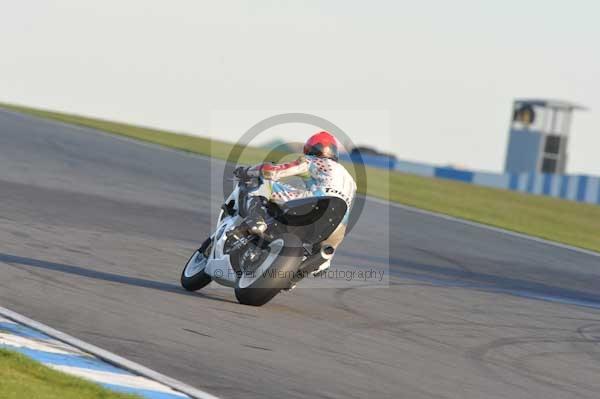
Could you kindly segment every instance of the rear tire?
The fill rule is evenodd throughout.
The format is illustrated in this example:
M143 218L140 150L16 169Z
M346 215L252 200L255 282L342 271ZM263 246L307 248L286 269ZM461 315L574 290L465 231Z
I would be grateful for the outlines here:
M181 286L188 291L197 291L209 284L212 280L210 276L204 272L207 258L206 258L205 253L212 242L212 238L208 238L199 249L195 251L186 264L181 275Z
M236 283L235 292L236 297L239 303L254 306L261 306L267 303L282 290L290 288L295 273L296 273L301 262L304 251L302 246L302 242L294 235L286 234L284 236L273 241L270 245L272 253L279 251L272 260L270 265L264 265L271 260L268 257L258 269L261 275L241 276Z

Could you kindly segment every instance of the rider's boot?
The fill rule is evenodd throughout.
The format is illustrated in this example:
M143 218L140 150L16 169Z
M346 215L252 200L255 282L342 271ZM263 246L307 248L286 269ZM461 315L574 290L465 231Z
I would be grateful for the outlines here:
M266 232L268 226L266 222L267 211L265 206L267 201L266 198L258 196L253 196L248 198L248 205L247 207L248 215L245 220L249 232L260 237L264 237L264 233Z

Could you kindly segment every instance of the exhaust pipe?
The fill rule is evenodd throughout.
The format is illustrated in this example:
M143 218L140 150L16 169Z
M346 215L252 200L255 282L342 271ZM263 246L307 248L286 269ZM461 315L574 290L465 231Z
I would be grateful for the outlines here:
M333 257L335 250L332 246L328 245L323 245L319 251L309 256L302 264L299 270L300 274L309 273L315 271L325 262Z

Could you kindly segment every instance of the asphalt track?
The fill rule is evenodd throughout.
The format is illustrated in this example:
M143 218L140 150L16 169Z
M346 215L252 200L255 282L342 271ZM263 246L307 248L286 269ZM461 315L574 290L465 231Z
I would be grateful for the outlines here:
M222 163L177 152L155 148L86 129L0 111L0 304L84 340L224 398L305 397L340 398L600 398L600 258L371 201L336 256L335 268L384 270L390 286L359 287L361 283L337 281L329 288L299 288L258 309L237 304L231 290L210 287L202 294L189 294L179 289L178 280L182 264L209 231L220 199Z

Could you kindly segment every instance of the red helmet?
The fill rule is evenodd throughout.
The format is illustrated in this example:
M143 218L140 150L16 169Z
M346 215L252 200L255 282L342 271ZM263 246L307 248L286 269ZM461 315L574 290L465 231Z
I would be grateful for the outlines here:
M338 159L338 141L333 135L325 131L321 131L311 136L306 142L304 146L304 154L325 158L328 158L337 161Z

